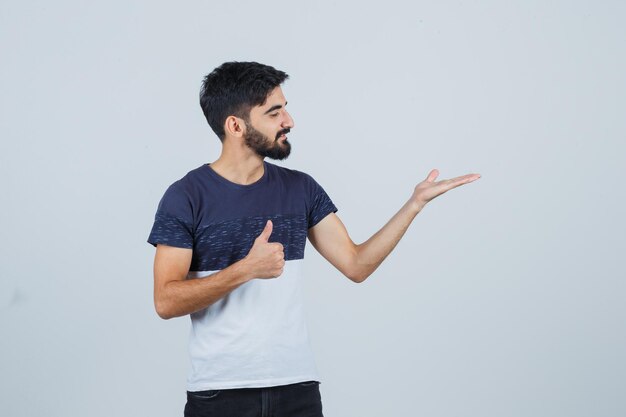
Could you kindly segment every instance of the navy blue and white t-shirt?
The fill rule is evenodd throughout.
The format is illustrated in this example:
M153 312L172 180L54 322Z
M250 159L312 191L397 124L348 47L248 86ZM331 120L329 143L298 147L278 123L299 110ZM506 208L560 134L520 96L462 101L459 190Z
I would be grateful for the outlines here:
M207 308L191 314L191 329L189 339L191 366L186 389L192 391L219 389L274 386L319 379L309 342L303 307L302 288L302 267L308 230L337 209L323 188L308 174L264 161L264 174L258 181L248 185L236 184L219 175L207 164L203 164L169 186L159 204L148 242L155 246L159 244L192 249L192 260L187 279L211 279L210 275L244 258L269 219L274 227L268 242L280 242L284 248L285 264L282 275L273 279L253 279L240 286Z

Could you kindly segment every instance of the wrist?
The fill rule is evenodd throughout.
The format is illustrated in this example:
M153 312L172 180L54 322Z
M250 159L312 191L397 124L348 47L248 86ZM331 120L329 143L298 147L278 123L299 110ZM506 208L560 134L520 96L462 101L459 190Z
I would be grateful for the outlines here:
M423 209L426 204L427 203L423 202L411 198L407 203L411 211L412 211L416 214L417 214Z
M247 256L232 265L235 269L234 273L235 272L238 277L238 281L242 284L251 280L254 278L250 266L250 262Z

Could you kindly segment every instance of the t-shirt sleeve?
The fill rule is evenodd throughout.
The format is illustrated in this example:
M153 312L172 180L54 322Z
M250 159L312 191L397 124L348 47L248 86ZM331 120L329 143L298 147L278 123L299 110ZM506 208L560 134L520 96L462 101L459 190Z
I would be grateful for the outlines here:
M193 212L191 202L187 193L180 187L178 183L173 183L166 191L159 203L152 228L147 241L155 247L159 244L183 248L193 248L193 223Z
M309 200L308 209L308 228L313 227L329 214L339 211L325 191L310 175L306 174L307 182L307 196Z

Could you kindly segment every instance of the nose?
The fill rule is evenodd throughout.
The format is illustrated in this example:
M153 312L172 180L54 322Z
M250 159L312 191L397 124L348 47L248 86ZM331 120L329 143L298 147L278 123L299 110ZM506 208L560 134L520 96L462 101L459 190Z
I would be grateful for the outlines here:
M285 116L286 116L283 121L283 127L287 128L291 128L290 129L294 127L294 121L290 114L286 111L285 112Z

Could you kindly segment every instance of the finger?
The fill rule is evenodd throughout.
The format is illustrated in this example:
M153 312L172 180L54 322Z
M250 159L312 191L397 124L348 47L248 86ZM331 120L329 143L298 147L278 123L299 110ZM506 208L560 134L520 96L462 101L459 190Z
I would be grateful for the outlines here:
M472 182L480 178L480 174L469 174L455 178L455 182L459 182L461 184Z
M433 169L429 174L426 179L426 181L430 181L431 182L435 181L439 174L439 172L437 169Z
M481 177L479 176L477 177L473 175L465 175L467 176L457 177L452 179L439 181L437 184L443 185L443 192L445 192L471 182Z
M269 220L268 220L265 227L261 233L258 238L265 242L267 242L268 241L273 229L273 223Z
M475 181L482 177L478 174L472 174L466 177L464 184L465 183L469 183Z

